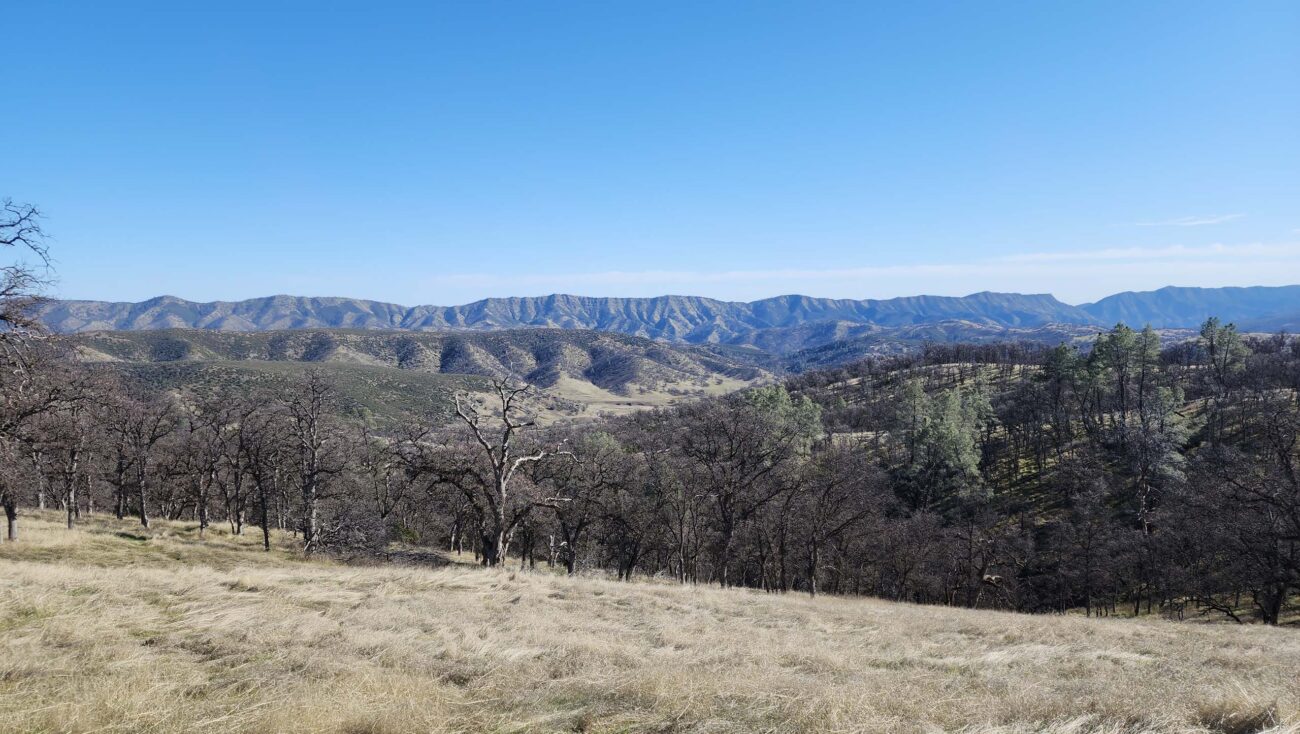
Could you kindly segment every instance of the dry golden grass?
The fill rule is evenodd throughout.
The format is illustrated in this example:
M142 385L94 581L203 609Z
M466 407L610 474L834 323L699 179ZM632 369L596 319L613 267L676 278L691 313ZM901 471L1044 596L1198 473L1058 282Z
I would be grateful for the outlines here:
M555 396L582 406L579 416L592 417L602 415L625 415L645 410L667 407L703 397L723 395L760 384L764 380L744 380L720 377L712 377L702 384L694 381L683 381L658 385L655 389L623 395L611 392L589 382L576 380L566 376L542 390L542 394ZM553 422L558 416L543 414L543 422Z
M491 571L458 565L440 569L350 566L303 560L283 546L269 555L221 531L200 543L186 525L165 525L146 535L106 519L70 533L49 516L24 518L24 541L0 547L0 732L542 732L546 731L763 732L1033 732L1300 731L1300 635L1296 630L1067 617L1034 617L844 599L824 599Z

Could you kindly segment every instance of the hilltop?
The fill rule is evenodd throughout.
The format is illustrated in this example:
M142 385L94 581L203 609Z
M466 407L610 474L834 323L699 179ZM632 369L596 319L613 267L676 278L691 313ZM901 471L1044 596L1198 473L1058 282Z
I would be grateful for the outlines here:
M0 726L7 731L396 733L401 732L753 732L1208 732L1293 731L1300 718L1300 640L1293 630L1065 616L1031 616L875 601L607 580L472 567L449 555L393 549L411 565L349 565L301 557L290 538L277 534L273 551L262 553L256 532L241 538L216 525L200 540L192 523L157 522L150 530L98 515L67 531L53 514L30 513L21 542L0 545L0 622L8 652L0 661Z

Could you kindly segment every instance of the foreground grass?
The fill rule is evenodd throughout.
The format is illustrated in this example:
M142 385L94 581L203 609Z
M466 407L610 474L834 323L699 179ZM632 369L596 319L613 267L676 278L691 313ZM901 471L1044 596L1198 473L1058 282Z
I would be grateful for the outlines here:
M337 732L341 733L594 731L729 732L977 731L981 732L1300 731L1300 633L1287 629L1015 615L842 599L824 599L488 571L459 565L440 569L347 566L304 560L285 538L270 555L259 551L256 537L234 538L219 530L199 542L190 526L166 524L146 534L125 523L100 519L69 532L51 516L23 518L25 540L0 547L0 732Z

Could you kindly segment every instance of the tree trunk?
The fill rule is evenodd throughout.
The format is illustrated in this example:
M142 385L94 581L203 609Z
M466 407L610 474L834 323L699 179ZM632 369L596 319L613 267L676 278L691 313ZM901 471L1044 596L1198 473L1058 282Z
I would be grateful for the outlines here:
M6 503L4 506L7 522L7 531L6 536L9 542L16 542L18 539L18 526L17 522L18 516L15 504Z
M809 592L811 597L815 597L818 591L817 582L818 569L820 558L820 551L815 540L810 548L808 572L809 580Z
M145 529L149 527L149 521L147 505L146 489L142 480L138 485L139 513L139 517L142 525Z
M505 540L503 532L498 531L496 534L486 532L482 534L482 561L483 565L491 567L497 565L501 562L500 551L504 544Z
M316 488L314 482L310 481L304 486L303 494L304 504L304 513L302 530L305 548L308 552L312 551L318 535L318 506Z
M1283 604L1287 596L1288 590L1286 584L1276 585L1276 584L1262 591L1256 598L1263 597L1258 604L1264 622L1269 625L1278 625Z
M731 550L733 531L727 527L722 530L722 536L719 553L719 567L716 571L721 587L726 588L729 582L728 573L731 557Z
M259 493L259 498L264 551L270 552L271 547L270 539L268 498L266 487L260 480L257 484Z
M72 474L66 476L66 501L65 505L66 515L66 527L70 530L75 527L75 522L78 516L78 501L75 471L76 461L74 458L73 465Z
M200 492L196 503L195 512L199 524L198 533L200 539L205 538L206 530L209 524L207 506L207 498L205 492Z

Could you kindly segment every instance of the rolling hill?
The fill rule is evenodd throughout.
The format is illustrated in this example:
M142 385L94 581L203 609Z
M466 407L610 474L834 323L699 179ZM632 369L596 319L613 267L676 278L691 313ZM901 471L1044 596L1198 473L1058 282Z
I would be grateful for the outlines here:
M485 389L488 378L514 373L542 389L544 406L556 416L596 412L620 412L667 404L685 398L729 391L770 379L767 370L707 347L665 344L638 337L585 330L521 329L493 332L417 332L328 329L249 332L178 330L99 332L62 336L84 363L115 370L131 378L167 388L283 383L311 366L332 375L346 409L389 421L408 415L448 415L453 391Z

